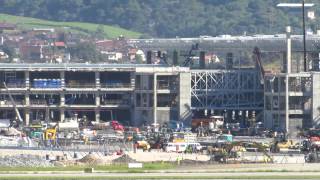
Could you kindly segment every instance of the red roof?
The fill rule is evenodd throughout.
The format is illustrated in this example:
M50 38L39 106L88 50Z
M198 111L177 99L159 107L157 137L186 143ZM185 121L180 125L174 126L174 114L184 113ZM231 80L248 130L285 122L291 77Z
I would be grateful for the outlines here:
M57 42L56 42L53 44L57 47L65 47L65 43L61 41Z

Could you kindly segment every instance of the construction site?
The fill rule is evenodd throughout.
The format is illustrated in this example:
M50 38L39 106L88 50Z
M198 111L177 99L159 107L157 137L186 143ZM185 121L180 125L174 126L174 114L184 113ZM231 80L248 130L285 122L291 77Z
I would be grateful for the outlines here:
M319 52L312 50L305 52L309 59L308 63L300 58L293 58L292 53L302 53L292 47L290 27L288 27L284 47L278 50L282 55L280 72L268 72L264 70L261 54L267 51L256 46L251 49L253 66L242 67L234 51L239 53L239 49L235 47L219 51L224 64L218 68L213 68L205 62L206 50L200 41L192 45L185 55L182 64L179 60L176 50L170 62L164 52L169 52L161 47L154 49L146 49L146 64L91 64L63 63L59 64L21 63L0 63L0 125L1 131L0 144L3 156L12 156L11 162L17 162L17 156L22 150L35 157L31 158L41 166L48 166L92 163L108 165L118 162L169 162L178 163L182 160L207 164L218 163L296 163L319 162L320 136L319 123L320 115L318 98L320 91ZM12 163L3 166L16 166Z

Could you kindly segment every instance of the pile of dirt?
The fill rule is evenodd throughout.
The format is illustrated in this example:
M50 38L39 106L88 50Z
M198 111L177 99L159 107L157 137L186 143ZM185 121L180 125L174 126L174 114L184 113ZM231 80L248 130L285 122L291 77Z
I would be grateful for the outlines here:
M85 156L81 159L77 161L84 164L93 165L103 165L104 163L104 162L98 155L94 154L89 154Z
M129 155L125 154L113 160L112 163L135 163L139 161L135 161L137 160L131 158Z

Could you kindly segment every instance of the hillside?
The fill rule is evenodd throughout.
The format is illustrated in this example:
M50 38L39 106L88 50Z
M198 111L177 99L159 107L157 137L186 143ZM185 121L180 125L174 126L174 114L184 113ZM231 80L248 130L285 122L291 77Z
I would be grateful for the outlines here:
M301 8L278 8L276 5L280 2L301 2L301 0L160 0L66 0L2 0L0 3L0 13L10 14L64 22L67 21L88 22L115 26L143 33L145 37L189 37L203 35L207 35L214 36L224 34L236 35L251 34L270 34L283 33L286 25L292 25L294 33L301 33ZM308 3L312 2L316 4L313 9L308 8L307 10L315 10L315 14L316 19L307 21L307 28L319 29L319 11L316 10L319 5L319 0L304 0ZM83 26L87 26L87 24L76 25L76 29ZM67 25L62 22L62 26Z
M5 14L0 14L0 22L5 22L16 23L17 25L20 29L43 28L50 28L63 29L67 31L71 31L78 32L84 34L92 34L96 33L96 31L100 29L100 30L105 38L115 38L120 36L121 35L131 38L137 38L141 36L141 33L136 32L127 30L122 28L110 26L108 25L103 25L91 23L77 22L65 22L51 21L33 18L18 16L9 15Z

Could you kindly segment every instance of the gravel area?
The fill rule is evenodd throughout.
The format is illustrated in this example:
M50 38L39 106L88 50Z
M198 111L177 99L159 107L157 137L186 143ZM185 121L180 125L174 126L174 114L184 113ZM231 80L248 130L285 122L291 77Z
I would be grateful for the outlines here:
M14 156L8 156L0 157L0 167L52 167L53 165L52 163L44 159L43 157L34 155L18 155Z

